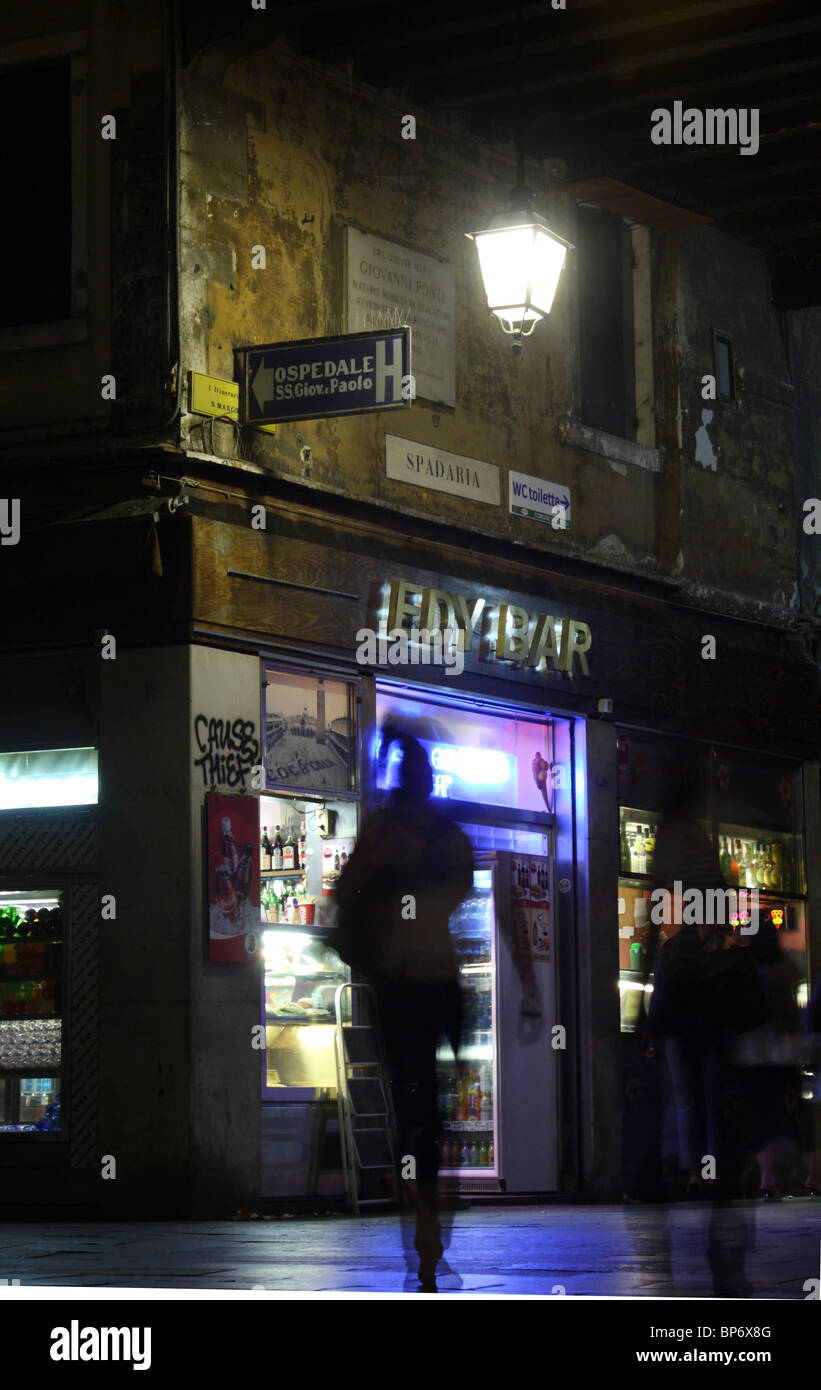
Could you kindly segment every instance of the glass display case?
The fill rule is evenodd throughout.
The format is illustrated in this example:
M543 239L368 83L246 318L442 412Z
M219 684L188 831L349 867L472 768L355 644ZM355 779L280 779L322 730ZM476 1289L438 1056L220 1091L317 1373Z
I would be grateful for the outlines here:
M775 833L728 822L718 822L719 860L725 883L731 886L757 888L761 892L802 896L805 891L801 835L783 831Z
M63 960L63 909L61 895L55 891L24 891L0 893L0 1132L40 1134L60 1132Z
M494 1117L495 1104L494 1065L495 1046L493 937L495 927L492 870L479 868L474 871L474 889L451 916L450 927L458 955L463 997L463 1028L460 1055L462 1069L457 1068L451 1048L445 1043L437 1051L437 1081L444 1132L440 1147L440 1167L445 1173L465 1168L491 1170L495 1168L495 1140Z
M268 1098L280 1096L286 1087L303 1092L301 1099L313 1098L334 1099L336 1095L336 1072L334 1048L334 997L337 987L348 979L348 970L332 947L333 931L271 926L263 932L263 1013L265 1032L264 1076L263 1089Z
M763 807L758 826L740 821L699 819L697 823L713 838L725 885L739 890L738 904L728 899L719 918L737 932L743 945L755 935L752 911L757 912L757 926L771 925L778 934L780 949L794 962L797 979L797 1002L801 1007L808 1000L807 968L805 878L802 833L784 827L784 815ZM634 1032L643 999L652 989L652 975L645 980L647 937L651 922L655 837L663 819L661 812L621 805L619 812L620 872L618 883L619 981L621 1032ZM781 780L782 796L788 809L797 804L798 793L785 777ZM680 922L664 922L658 938L661 946L682 927ZM757 906L748 896L754 888L758 893ZM781 819L782 829L773 828ZM786 783L789 799L783 789Z

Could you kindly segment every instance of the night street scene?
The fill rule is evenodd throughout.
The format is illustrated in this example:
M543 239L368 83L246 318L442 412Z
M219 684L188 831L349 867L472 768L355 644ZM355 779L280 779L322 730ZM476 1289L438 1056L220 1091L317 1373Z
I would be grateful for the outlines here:
M208 1371L209 1301L232 1302L231 1319L270 1317L272 1302L537 1302L591 1348L588 1370L658 1361L768 1364L812 1346L798 1305L821 1296L821 16L812 0L459 0L449 5L388 0L6 0L0 23L6 273L0 306L2 638L0 648L0 1283L11 1335L5 1369L94 1361L169 1374L168 1318Z

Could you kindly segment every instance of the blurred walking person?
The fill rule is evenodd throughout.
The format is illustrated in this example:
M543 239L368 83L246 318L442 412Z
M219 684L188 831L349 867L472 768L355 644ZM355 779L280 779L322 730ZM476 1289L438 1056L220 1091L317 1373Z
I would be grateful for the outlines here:
M657 834L655 858L656 880L667 896L655 893L645 970L656 968L648 1020L650 1035L661 1042L668 1067L675 1113L680 1168L685 1172L688 1198L709 1197L713 1203L707 1240L707 1255L717 1296L750 1294L744 1271L745 1252L752 1243L752 1220L728 1205L739 1192L744 1156L743 1092L731 1054L737 1036L759 1026L770 1016L752 958L734 935L728 921L711 921L718 901L726 909L725 886L716 848L699 822L698 788L693 772L684 766L675 795ZM658 951L661 935L670 936Z
M473 851L469 839L451 819L445 806L432 801L433 775L424 749L416 738L391 725L383 729L382 755L396 742L402 751L397 784L385 807L367 818L335 891L340 910L340 955L374 987L391 1078L401 1156L413 1156L416 1176L416 1245L421 1290L435 1291L435 1270L443 1250L437 1209L436 1186L439 1158L438 1141L443 1131L437 1103L436 1050L441 1040L449 1042L458 1063L462 1018L458 965L448 921L473 884Z

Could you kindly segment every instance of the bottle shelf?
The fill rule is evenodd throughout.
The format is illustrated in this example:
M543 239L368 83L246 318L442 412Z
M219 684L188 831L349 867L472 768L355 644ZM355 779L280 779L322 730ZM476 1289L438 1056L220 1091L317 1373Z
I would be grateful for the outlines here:
M450 1132L487 1132L492 1133L494 1126L493 1118L492 1117L487 1120L443 1120L443 1128Z
M307 871L306 869L298 869L292 870L260 870L260 877L265 878L286 878L303 877Z

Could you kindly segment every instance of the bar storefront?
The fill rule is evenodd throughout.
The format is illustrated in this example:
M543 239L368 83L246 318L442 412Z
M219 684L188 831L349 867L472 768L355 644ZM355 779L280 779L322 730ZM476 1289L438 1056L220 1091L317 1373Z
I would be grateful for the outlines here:
M360 525L342 536L329 522L297 541L277 513L267 536L193 517L196 568L211 621L197 625L193 681L212 692L221 682L240 694L238 708L260 736L244 770L261 763L264 785L236 789L255 797L254 835L225 830L225 780L204 778L196 793L206 820L209 972L256 971L259 1016L259 1204L342 1199L333 998L350 974L334 951L333 885L354 847L361 820L391 785L396 768L379 743L384 721L397 719L421 738L434 770L434 795L446 801L475 846L474 889L451 920L467 1003L461 1079L447 1050L439 1058L443 1181L469 1194L572 1193L620 1201L635 1154L622 1138L626 1096L634 1094L630 1048L641 973L654 840L672 767L692 755L704 774L703 821L713 834L728 884L757 884L807 987L813 957L808 899L815 870L805 852L818 820L814 672L800 650L754 626L710 617L723 657L722 670L700 658L703 617L675 602L668 587L625 581L618 591L584 571L553 575L543 566L433 543ZM419 641L418 628L441 635L441 646ZM245 1048L223 1066L248 1067ZM207 1032L210 1007L204 1006L198 1025ZM237 912L237 879L247 921Z

